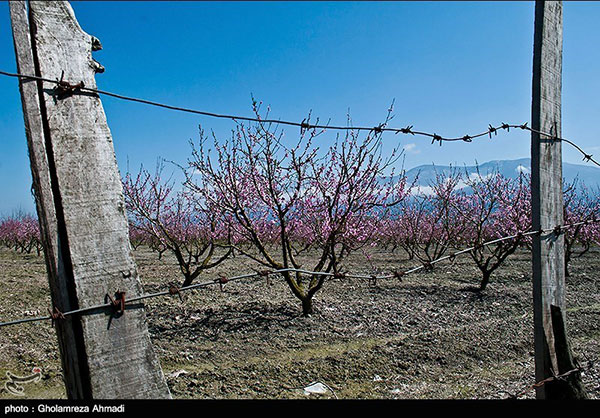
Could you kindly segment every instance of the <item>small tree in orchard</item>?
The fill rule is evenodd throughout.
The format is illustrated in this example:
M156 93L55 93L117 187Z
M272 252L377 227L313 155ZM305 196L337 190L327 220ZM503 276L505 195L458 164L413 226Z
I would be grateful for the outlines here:
M124 194L131 226L135 232L129 235L140 239L141 235L146 243L161 253L167 250L175 256L184 279L183 286L188 286L205 270L212 268L224 261L232 251L227 242L228 234L218 213L206 206L192 200L184 193L173 191L173 182L162 180L163 165L159 165L154 176L142 167L136 177L127 172L124 181ZM215 255L219 247L224 249L219 255Z
M404 225L404 216L393 215L384 221L386 225L381 229L380 240L383 245L387 248L390 248L391 253L395 253L399 247L406 252L409 260L413 260L417 249L415 238Z
M25 213L18 213L0 221L0 242L7 247L19 252L29 254L35 249L38 257L43 249L38 221L36 217Z
M214 137L214 155L201 131L199 143L192 143L192 155L187 172L188 186L195 194L196 200L209 202L221 213L231 229L236 251L271 269L301 268L327 272L338 272L343 258L370 238L383 214L389 210L390 198L397 190L391 180L382 185L381 177L397 158L394 150L386 159L382 157L381 131L375 130L361 140L356 132L349 131L325 152L314 145L315 139L324 132L313 129L302 129L298 140L291 146L285 146L283 134L276 126L257 123L250 126L238 125L230 140L221 145ZM313 312L312 298L323 286L326 275L306 275L290 271L281 273L293 294L302 302L302 313L306 316ZM298 255L311 249L318 251L316 260L312 266L301 266ZM250 244L252 249L242 246L243 241ZM255 103L255 113L260 117L259 110Z
M600 201L597 191L596 194L576 179L569 184L563 186L564 222L566 225L598 219L600 218ZM594 242L595 233L599 227L595 224L582 224L569 228L564 231L565 265L565 276L569 277L570 275L568 266L574 255L580 256L586 253Z
M516 179L505 178L496 172L483 176L478 171L476 175L466 176L465 183L470 188L471 193L465 193L457 204L457 209L461 211L466 228L462 236L465 244L476 247L469 253L482 274L482 279L477 290L481 291L485 290L490 280L491 274L520 246L525 238L519 234L527 231L531 228L530 185L528 177L522 174ZM514 239L500 241L484 247L482 243L509 235L517 235Z
M413 192L418 181L418 175L414 178L412 183L408 185L406 176L404 170L401 175L396 179L397 183L394 188L394 192L391 198L390 210L378 223L377 238L375 242L394 253L399 248L403 249L407 254L409 260L413 260L417 249L415 237L406 225L406 202L410 199Z
M393 214L393 232L396 236L396 242L406 250L411 260L415 256L422 262L426 264L444 255L448 249L455 245L464 228L456 203L459 196L458 186L460 181L460 174L454 171L449 175L436 174L435 180L430 183L427 189L422 188L419 194L415 193L411 198L403 200L400 209Z
M129 225L129 239L132 247L136 251L140 246L145 245L151 246L152 242L147 234L136 225L130 222ZM160 260L160 254L159 257Z

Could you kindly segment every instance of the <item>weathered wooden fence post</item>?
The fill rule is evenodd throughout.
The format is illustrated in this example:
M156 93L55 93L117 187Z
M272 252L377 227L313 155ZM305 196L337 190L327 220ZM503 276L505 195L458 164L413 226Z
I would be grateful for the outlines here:
M534 230L550 229L563 224L562 162L561 142L552 137L561 137L562 38L562 1L536 1L535 14L533 72L532 129L551 134L552 138L532 132L532 225ZM536 380L540 381L554 375L565 373L574 368L565 328L565 298L564 237L559 231L538 236L534 236L532 258L533 271L534 333ZM537 389L537 399L578 398L585 396L579 373L569 375L566 380L553 380Z
M104 303L106 295L124 292L129 298L141 295L142 289L129 243L121 180L117 165L111 136L100 99L96 94L62 94L54 89L54 84L21 79L20 86L37 209L44 242L45 254L53 305L62 312ZM170 393L149 337L144 309L141 303L117 317L104 312L69 316L56 322L56 326L67 393L70 399L95 398L170 398ZM31 1L28 12L24 1L9 2L18 71L50 79L63 79L74 84L81 82L87 87L96 88L95 75L103 69L92 57L92 51L100 48L99 41L81 30L68 1Z

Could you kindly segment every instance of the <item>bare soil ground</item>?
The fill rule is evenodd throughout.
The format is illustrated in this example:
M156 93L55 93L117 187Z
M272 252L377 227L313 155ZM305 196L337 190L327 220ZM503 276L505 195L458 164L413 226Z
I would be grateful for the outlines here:
M327 283L314 299L315 314L309 318L301 317L300 305L281 279L254 279L226 284L221 292L218 285L184 294L184 304L176 296L149 300L146 306L150 333L174 398L349 398L353 399L380 398L506 398L525 389L534 382L532 297L530 255L524 251L515 255L494 275L487 291L476 293L465 289L479 283L479 274L467 255L456 259L454 264L440 262L433 271L406 276L401 284L398 280L379 281L374 285L362 280L335 280ZM572 349L585 369L583 379L589 395L597 400L600 396L600 311L599 288L600 250L596 249L573 262L567 285L567 322ZM43 380L24 385L24 398L65 398L55 333L49 321L0 328L0 398L15 398L4 387L7 371L25 377L36 365L43 370ZM3 249L0 253L0 321L46 314L50 301L43 257L19 254ZM181 280L175 261L166 255L159 261L154 253L142 247L135 254L146 293L165 289L167 283ZM197 279L203 281L222 273L229 275L248 272L256 266L238 256ZM415 266L405 256L382 251L374 253L374 263L384 271ZM372 273L363 256L349 259L348 271ZM314 382L321 382L332 389L323 394L306 394L303 388ZM523 398L535 397L530 390Z

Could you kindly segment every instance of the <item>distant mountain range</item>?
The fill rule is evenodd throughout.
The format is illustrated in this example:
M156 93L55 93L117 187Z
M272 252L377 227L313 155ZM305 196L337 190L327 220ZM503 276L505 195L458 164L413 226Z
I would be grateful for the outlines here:
M409 184L411 184L418 174L418 180L417 184L420 186L428 186L431 182L435 180L436 174L440 174L449 175L454 169L465 174L465 170L469 175L477 172L477 166L466 166L422 165L411 169L406 172ZM512 178L518 177L520 172L531 173L531 158L524 158L515 160L498 160L486 162L479 165L479 171L482 176L492 172L497 171L504 176ZM571 182L576 178L590 188L594 189L600 186L600 168L588 165L583 165L567 163L563 163L563 177L567 182Z

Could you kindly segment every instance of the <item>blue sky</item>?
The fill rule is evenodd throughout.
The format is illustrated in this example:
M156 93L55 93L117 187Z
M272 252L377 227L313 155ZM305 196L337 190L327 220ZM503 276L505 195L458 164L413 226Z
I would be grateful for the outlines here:
M301 121L311 109L313 116L344 125L348 109L356 125L374 126L382 121L391 102L395 98L395 117L389 126L413 125L417 129L447 136L460 136L485 130L488 124L521 123L530 119L534 2L72 2L82 29L100 39L104 48L93 55L107 70L96 78L100 89L220 113L251 115L251 95L271 106L273 118ZM129 165L135 171L142 164L152 169L158 157L185 163L189 152L188 139L198 137L198 124L225 140L233 126L232 122L185 114L102 97L122 175ZM600 145L594 132L600 106L600 70L599 43L600 2L564 2L563 105L563 134L594 154L599 154ZM18 209L35 211L30 192L31 180L17 80L0 76L0 216ZM386 134L386 147L406 147L405 169L424 164L470 164L497 159L515 159L529 156L530 145L527 133L510 131L489 140L467 143L446 143L441 147L418 137ZM16 71L7 2L0 3L0 70ZM581 163L581 155L565 147L563 161ZM290 142L299 134L297 128L285 131ZM334 138L335 132L321 138L326 143Z

